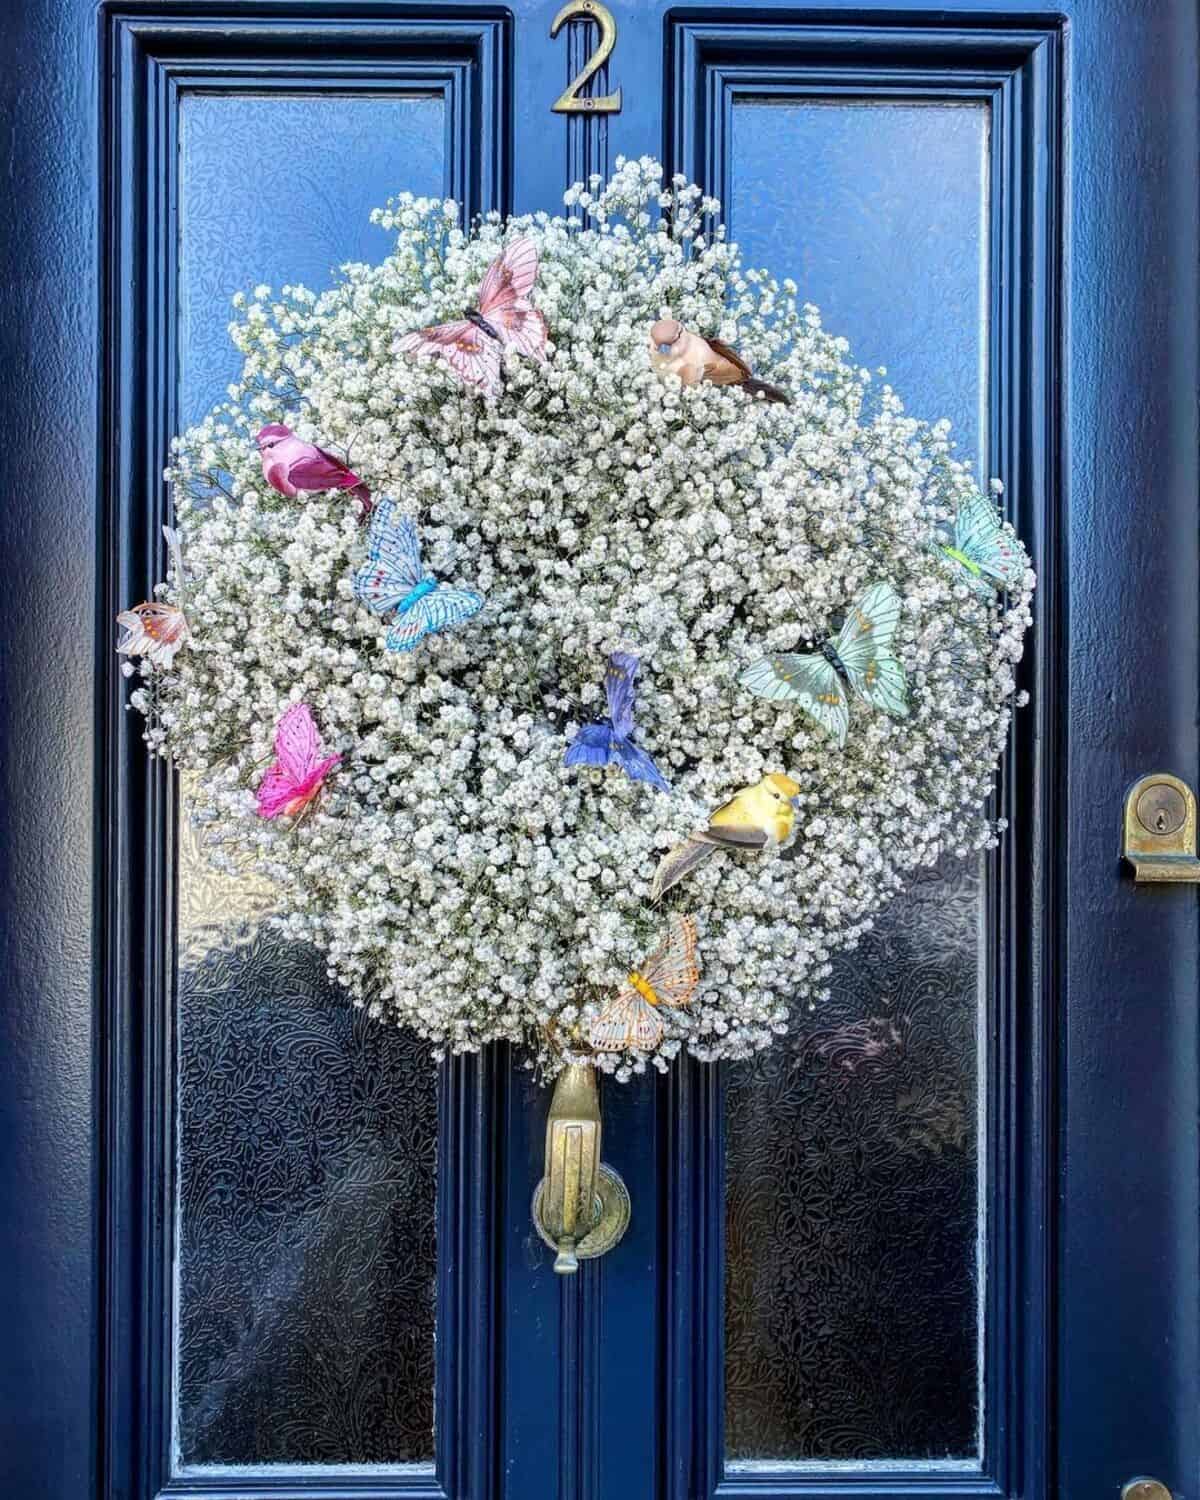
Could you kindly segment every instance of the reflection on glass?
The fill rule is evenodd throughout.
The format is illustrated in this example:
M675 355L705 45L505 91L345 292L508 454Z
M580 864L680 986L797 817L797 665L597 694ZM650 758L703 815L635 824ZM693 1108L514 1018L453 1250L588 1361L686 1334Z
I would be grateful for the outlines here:
M186 788L179 865L177 1047L176 1465L181 1466L429 1464L434 1424L436 1075L424 1044L360 1014L327 981L319 953L281 938L263 919L273 899L269 886L213 874L186 819ZM338 264L385 255L388 238L368 222L368 211L402 189L439 196L445 190L445 111L442 98L214 93L184 94L179 120L179 420L192 423L222 398L240 363L226 333L232 293L261 283L327 286Z
M891 103L812 99L740 103L732 110L729 222L749 265L766 266L797 281L800 299L818 305L825 328L848 339L854 359L874 371L881 365L912 416L950 420L964 457L979 460L981 478L986 454L990 115L987 106L972 101Z
M830 1002L796 1024L796 1040L726 1070L726 1459L737 1460L959 1460L979 1457L980 1224L978 1110L981 910L979 866L948 861L895 903L857 951L838 960Z

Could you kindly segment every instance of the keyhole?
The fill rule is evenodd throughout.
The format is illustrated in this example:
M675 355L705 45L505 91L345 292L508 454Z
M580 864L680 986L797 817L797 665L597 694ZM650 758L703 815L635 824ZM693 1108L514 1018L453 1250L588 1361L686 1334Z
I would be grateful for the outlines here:
M1184 826L1187 815L1187 804L1178 790L1170 784L1157 781L1150 784L1139 796L1135 810L1138 821L1146 832L1160 838L1170 837Z

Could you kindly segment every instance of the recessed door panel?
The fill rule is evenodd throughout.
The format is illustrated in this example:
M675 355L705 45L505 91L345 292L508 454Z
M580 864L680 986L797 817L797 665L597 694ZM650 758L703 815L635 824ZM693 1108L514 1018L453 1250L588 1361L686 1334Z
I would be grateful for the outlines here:
M967 861L952 847L879 917L856 951L838 957L826 1001L792 1017L792 1033L771 1051L678 1092L692 1114L678 1129L672 1158L710 1239L675 1242L677 1275L711 1267L691 1323L680 1320L678 1369L700 1342L701 1391L675 1410L708 1432L696 1457L707 1492L764 1497L853 1484L867 1492L901 1483L921 1496L1010 1487L1042 1463L1044 1428L1022 1424L1045 1392L1034 1327L1047 1289L1029 1213L1046 1189L1044 1159L1027 1154L1046 1126L1039 1080L1046 1021L1037 980L1041 913L1037 883L1017 874L1029 867L1041 781L1033 720L1019 714L993 808L1007 826L994 853ZM964 28L740 15L735 10L673 23L668 126L675 166L716 194L746 263L790 278L879 389L892 384L912 417L950 421L960 455L1005 483L1005 503L1044 571L1055 563L1046 385L1053 380L1054 212L1059 127L1056 28ZM1021 1319L1013 1317L1012 1289L1021 1283Z

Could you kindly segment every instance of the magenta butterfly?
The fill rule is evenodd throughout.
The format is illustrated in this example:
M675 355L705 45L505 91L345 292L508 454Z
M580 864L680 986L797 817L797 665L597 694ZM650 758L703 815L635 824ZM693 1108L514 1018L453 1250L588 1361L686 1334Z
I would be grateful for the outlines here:
M499 393L503 382L503 354L508 348L545 363L548 332L544 316L529 300L538 272L538 253L532 239L520 238L508 245L489 267L480 290L477 308L468 309L460 320L435 325L403 335L392 345L395 352L442 359L463 383L491 397Z
M320 737L309 706L302 702L289 708L280 719L275 734L275 760L266 773L257 790L257 812L262 817L270 819L280 816L294 816L302 812L316 796L330 770L342 760L341 754L323 757Z

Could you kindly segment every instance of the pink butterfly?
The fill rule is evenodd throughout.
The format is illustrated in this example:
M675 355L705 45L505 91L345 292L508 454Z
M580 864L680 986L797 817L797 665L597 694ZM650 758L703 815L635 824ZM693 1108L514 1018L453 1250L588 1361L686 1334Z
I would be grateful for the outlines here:
M116 649L120 654L146 657L157 666L170 668L179 649L192 639L188 622L181 606L152 601L142 603L118 614L116 618L120 633ZM170 552L176 590L182 600L184 577L179 533L173 527L163 526L163 533Z
M322 759L320 737L310 709L304 702L289 707L280 719L275 734L275 762L270 766L257 790L257 812L262 817L295 816L306 808L318 793L329 771L342 760L341 754Z
M548 332L544 316L528 300L538 273L538 252L532 240L523 238L513 241L489 267L480 290L478 308L468 310L460 320L428 327L400 337L393 345L395 352L442 359L465 384L493 397L502 387L503 355L508 348L545 363Z
M157 602L145 602L119 613L116 618L120 633L116 649L120 654L146 657L158 666L170 667L177 652L191 638L187 622L182 610L176 606Z

